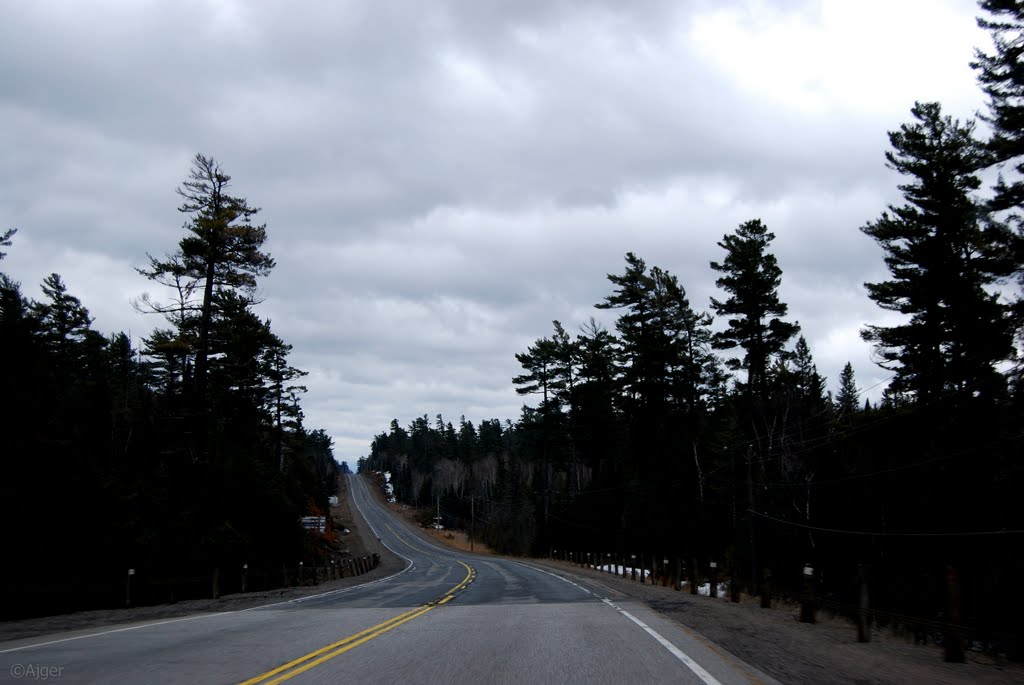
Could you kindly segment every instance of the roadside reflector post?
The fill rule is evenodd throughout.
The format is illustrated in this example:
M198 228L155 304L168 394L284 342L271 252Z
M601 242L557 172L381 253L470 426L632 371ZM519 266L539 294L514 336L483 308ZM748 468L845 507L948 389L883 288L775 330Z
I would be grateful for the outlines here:
M631 558L631 579L635 582L637 578L636 565L636 555L632 553Z
M244 563L242 567L241 582L241 592L243 593L247 592L247 574L248 564Z
M814 569L809 561L803 568L803 594L801 605L800 622L812 624L816 622Z
M135 572L135 568L130 568L127 570L126 583L126 607L131 607L131 582Z
M709 561L709 597L714 598L718 598L718 579L717 562L713 561Z

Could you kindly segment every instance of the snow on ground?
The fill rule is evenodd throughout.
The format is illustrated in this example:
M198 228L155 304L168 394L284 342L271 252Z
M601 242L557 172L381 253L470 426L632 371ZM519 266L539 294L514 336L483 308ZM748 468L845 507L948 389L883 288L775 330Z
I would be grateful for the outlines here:
M632 577L633 568L620 565L605 565L597 567L597 570L607 573L614 573L620 576ZM725 582L719 582L717 598L728 598L729 585ZM706 582L698 586L697 590L699 595L706 596L710 596L710 583ZM650 577L651 573L650 569L636 569L638 577L642 573L645 579ZM686 580L682 584L682 589L686 589L690 586Z
M383 471L381 474L385 483L384 488L386 499L389 503L395 503L396 499L394 493L394 488L390 481L391 481L391 471Z

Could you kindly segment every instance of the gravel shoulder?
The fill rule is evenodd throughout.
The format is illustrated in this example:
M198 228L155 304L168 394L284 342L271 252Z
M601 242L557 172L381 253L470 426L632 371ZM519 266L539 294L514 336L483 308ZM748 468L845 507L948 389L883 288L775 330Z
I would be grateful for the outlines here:
M770 609L761 609L758 598L743 597L739 603L681 592L638 582L564 562L531 559L536 564L604 586L614 595L622 595L642 602L746 662L784 683L805 684L833 683L840 685L901 685L906 683L1001 685L1024 684L1024 666L969 651L966 664L943 663L941 647L916 645L885 630L873 630L870 644L857 644L855 624L844 618L820 615L816 624L799 623L799 606L777 603Z

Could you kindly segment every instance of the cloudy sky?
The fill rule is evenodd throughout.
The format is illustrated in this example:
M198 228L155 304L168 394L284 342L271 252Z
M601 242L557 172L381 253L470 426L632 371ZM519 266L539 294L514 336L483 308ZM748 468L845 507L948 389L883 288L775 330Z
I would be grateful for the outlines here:
M262 285L260 312L293 348L293 363L310 372L305 407L308 426L328 429L340 460L354 461L391 420L442 413L447 421L517 418L522 403L509 379L520 371L513 355L550 332L555 318L572 331L591 317L612 321L592 306L611 292L605 275L622 271L627 250L678 276L696 308L706 309L716 289L708 261L722 259L717 242L744 220L760 217L777 236L773 247L784 273L781 292L832 389L843 363L853 361L859 385L876 398L886 377L857 333L864 324L890 321L866 296L862 283L886 276L879 248L857 229L899 198L896 175L885 168L886 132L909 120L914 100L939 100L954 117L969 118L985 105L968 65L974 46L989 47L988 35L976 27L974 0L672 1L487 0L270 2L216 0L59 2L2 3L0 23L0 227L21 229L2 266L34 298L45 275L57 271L93 314L97 330L145 336L160 322L134 312L130 301L155 287L133 271L150 254L170 253L184 233L175 192L196 152L214 156L233 177L234 191L261 208L277 269Z

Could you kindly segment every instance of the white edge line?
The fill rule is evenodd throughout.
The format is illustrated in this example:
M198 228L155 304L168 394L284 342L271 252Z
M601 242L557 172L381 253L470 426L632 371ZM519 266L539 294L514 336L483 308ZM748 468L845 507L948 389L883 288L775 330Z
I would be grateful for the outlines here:
M394 516L389 513L388 515L394 518L399 527L417 542L428 548L429 551L425 551L417 547L402 539L396 531L392 530L402 543L418 552L422 553L439 552L448 555L459 556L462 551L438 545L419 536L402 521L398 517ZM363 516L364 520L378 538L381 537L374 528L358 503L355 504L357 508ZM406 557L382 541L385 547L412 564L412 560ZM363 486L365 492L366 485L363 481L359 481L362 488ZM463 556L476 556L475 554L467 552ZM351 474L353 478L357 478L358 474ZM355 496L353 500L355 503Z
M616 605L607 598L600 597L590 590L562 576L523 562L515 562L524 566L559 579L599 599L630 620L650 635L675 657L685 665L699 678L708 685L722 685L719 681L693 659L656 631L628 612Z
M389 576L353 586L288 600L236 610L212 613L203 613L193 615L92 633L0 650L0 654L3 654L88 638L96 637L185 621L229 615L311 600L337 594L346 593L390 580L410 570L414 564L411 560L382 542L391 551L406 561L408 565L400 571ZM378 538L377 533L364 514L353 496L353 500L367 524Z
M639 626L692 671L695 675L708 685L721 685L721 683L695 661L672 643L630 613L612 603L609 599L603 597L602 601Z
M413 561L393 548L382 540L381 536L371 523L355 497L353 488L353 502L362 517L364 521L371 530L376 538L389 550L406 561L409 565L399 573L403 573L412 567ZM356 482L358 478L358 474L351 474L351 478L352 482ZM364 488L361 492L365 494L365 485L361 480L359 487Z

